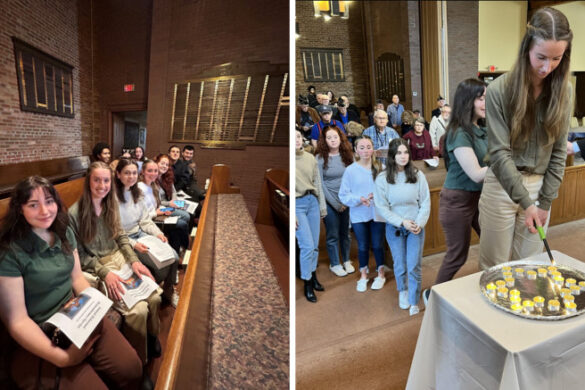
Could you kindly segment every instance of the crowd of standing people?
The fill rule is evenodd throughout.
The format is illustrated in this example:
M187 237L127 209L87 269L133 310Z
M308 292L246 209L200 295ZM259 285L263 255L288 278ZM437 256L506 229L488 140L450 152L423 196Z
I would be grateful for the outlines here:
M324 218L331 271L340 278L355 271L349 255L350 228L357 240L360 275L356 290L364 293L368 286L370 247L374 255L377 274L371 286L374 291L384 285L384 232L393 260L400 307L416 315L421 291L421 264L426 224L430 213L429 189L424 174L412 164L412 160L444 158L447 173L439 201L439 219L445 235L447 250L434 284L451 280L467 259L473 229L480 237L480 268L485 269L502 262L529 257L542 251L543 244L536 232L538 227L547 228L552 200L556 198L562 180L567 152L581 151L579 143L567 143L567 135L572 111L569 72L572 35L566 16L553 8L542 8L535 12L527 26L518 57L512 70L488 84L472 77L459 83L450 106L440 95L430 124L413 112L405 111L396 94L385 110L383 102L377 100L370 118L370 127L358 133L349 132L351 121L331 119L336 109L331 104L333 93L314 95L314 87L310 87L308 98L301 96L297 110L297 193L297 236L301 257L301 279L316 281L320 217ZM314 202L316 211L311 214L298 207L299 202ZM309 282L305 289L306 297L315 303L316 298ZM348 98L344 95L336 104L350 107ZM302 259L310 253L310 273L304 271L309 264ZM299 169L299 155L309 169ZM307 229L313 240L301 240ZM421 293L424 300L429 298L430 289ZM311 182L311 187L298 185ZM308 151L316 153L316 160Z

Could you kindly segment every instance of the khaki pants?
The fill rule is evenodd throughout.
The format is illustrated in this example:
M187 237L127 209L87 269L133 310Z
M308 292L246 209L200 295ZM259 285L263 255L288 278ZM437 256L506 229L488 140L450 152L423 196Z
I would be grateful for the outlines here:
M113 308L124 316L124 322L122 332L129 342L135 349L144 364L147 362L147 334L158 336L160 329L159 306L160 308L162 290L158 287L146 300L139 302L129 309L122 300L114 302ZM117 251L112 254L100 259L100 263L111 270L119 270L125 262L125 259L120 251Z
M485 269L504 262L522 259L543 252L543 243L538 234L532 234L524 224L525 218L524 209L518 204L512 201L491 170L487 170L479 203L479 222L481 230L480 243L480 256L479 261L480 269ZM531 199L536 200L543 181L543 175L522 174L522 183L529 193ZM550 213L543 228L546 232L550 218Z

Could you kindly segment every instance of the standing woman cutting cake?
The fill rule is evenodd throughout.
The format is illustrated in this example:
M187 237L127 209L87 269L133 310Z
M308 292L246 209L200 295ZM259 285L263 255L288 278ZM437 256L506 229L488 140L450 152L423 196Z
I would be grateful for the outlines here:
M488 86L486 96L486 111L489 163L479 204L481 233L480 242L480 267L485 269L499 263L531 256L542 251L542 242L537 234L534 225L548 227L551 203L557 196L564 172L567 135L572 108L569 66L573 33L564 14L552 8L542 8L535 12L527 26L517 61L510 72L501 76Z

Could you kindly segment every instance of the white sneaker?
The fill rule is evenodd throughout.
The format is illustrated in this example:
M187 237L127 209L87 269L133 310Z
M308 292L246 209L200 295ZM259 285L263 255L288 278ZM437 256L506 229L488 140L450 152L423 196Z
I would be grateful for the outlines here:
M413 316L419 313L419 309L418 305L412 305L409 310L410 314L410 316Z
M399 307L402 309L409 309L410 305L408 299L408 290L404 290L399 292Z
M341 277L345 276L348 274L340 264L337 265L333 266L329 266L329 268L336 276Z
M351 261L348 261L344 262L344 267L347 274L351 274L351 273L355 272L355 268L353 266Z
M384 285L386 281L386 279L379 276L377 276L374 280L374 281L371 288L373 289L371 290L377 290L381 289Z
M356 290L359 292L364 292L368 289L367 288L368 279L360 279L357 283L357 285Z

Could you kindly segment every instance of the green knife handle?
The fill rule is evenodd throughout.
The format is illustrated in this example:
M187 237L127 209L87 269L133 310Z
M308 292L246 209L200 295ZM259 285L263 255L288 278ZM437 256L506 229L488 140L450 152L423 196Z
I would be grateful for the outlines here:
M536 227L540 237L542 240L546 239L545 233L542 227L540 226L538 226Z

